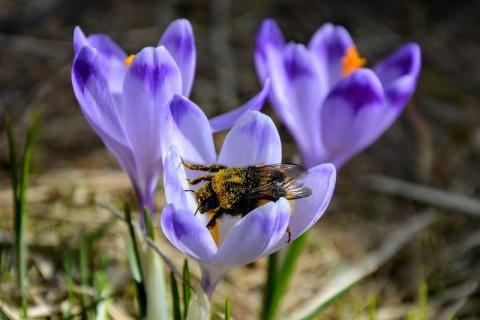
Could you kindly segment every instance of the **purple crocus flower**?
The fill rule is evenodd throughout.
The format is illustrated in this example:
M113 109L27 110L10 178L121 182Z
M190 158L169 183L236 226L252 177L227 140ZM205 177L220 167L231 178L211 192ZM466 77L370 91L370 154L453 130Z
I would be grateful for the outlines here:
M170 24L161 38L157 46L164 46L168 51L175 61L180 71L182 79L182 83L181 94L188 97L192 88L196 65L196 51L192 27L189 21L185 19L177 19ZM108 35L102 34L93 34L86 37L79 26L74 29L74 51L77 55L83 46L90 46L97 49L111 91L114 95L121 95L123 88L123 80L128 68L126 61L127 55Z
M208 216L196 212L197 206L193 193L184 191L195 187L187 183L186 178L198 177L198 172L187 171L181 163L181 157L190 162L209 164L218 163L228 166L245 166L259 164L272 164L281 162L281 144L278 132L270 117L255 111L244 115L231 130L226 137L218 159L215 154L212 136L208 129L208 120L200 109L187 99L178 96L172 101L170 119L179 129L171 130L181 135L187 131L189 136L196 132L195 139L189 145L183 144L178 148L172 145L165 160L164 169L164 187L168 205L163 209L161 223L164 234L174 246L199 263L202 271L202 286L209 298L220 279L233 268L247 264L280 249L286 245L288 237L285 230L290 227L292 241L308 229L321 217L329 203L333 193L336 175L333 164L324 164L311 168L307 177L301 181L314 191L311 196L297 200L292 208L290 203L284 198L266 204L253 210L241 219L225 217L218 221L219 235L217 244L206 225L209 220ZM189 122L194 117L197 122Z
M378 64L373 69L361 68L365 62L358 55L351 36L343 27L326 24L315 33L307 47L291 42L287 44L278 26L273 20L268 19L263 22L257 37L255 56L255 62L258 75L262 83L270 77L272 87L270 97L273 107L298 144L304 164L309 167L325 162L332 162L338 169L349 159L375 141L396 119L400 114L416 88L421 66L421 53L418 45L414 43L404 45Z
M107 147L114 155L124 171L129 175L141 208L147 207L153 213L153 197L158 179L163 170L163 163L166 152L165 148L173 141L163 142L172 135L166 133L165 117L168 105L175 94L189 95L192 85L196 60L195 48L191 24L186 20L176 20L170 25L161 39L158 48L149 47L142 50L135 56L129 67L124 63L127 56L108 36L99 34L86 37L77 26L74 35L74 48L76 53L72 69L72 80L74 91L80 106L88 122ZM216 131L230 128L242 114L250 110L260 110L268 94L269 86L267 82L265 87L257 96L240 108L212 119L208 126L209 130Z

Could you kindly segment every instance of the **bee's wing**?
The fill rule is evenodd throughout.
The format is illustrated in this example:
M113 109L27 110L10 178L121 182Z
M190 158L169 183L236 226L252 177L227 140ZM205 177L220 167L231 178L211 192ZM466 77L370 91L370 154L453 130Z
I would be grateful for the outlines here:
M295 164L283 163L278 164L264 165L259 165L254 167L257 174L262 178L268 178L272 180L277 180L282 178L287 177L294 179L300 179L308 175L308 169L300 165Z
M304 177L308 174L308 170L303 166L292 164L275 164L271 165L256 166L255 168L257 173L261 179L260 185L244 197L247 199L265 199L275 201L282 197L291 200L306 197L312 194L312 190L296 179Z

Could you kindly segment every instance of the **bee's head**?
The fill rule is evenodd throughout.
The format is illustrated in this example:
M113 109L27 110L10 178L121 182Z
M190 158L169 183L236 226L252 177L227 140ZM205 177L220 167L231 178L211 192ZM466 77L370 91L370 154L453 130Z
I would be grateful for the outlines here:
M202 214L211 210L215 209L219 206L219 202L217 196L214 191L212 187L211 183L207 183L201 186L200 186L198 190L195 194L196 202L197 200L198 210Z

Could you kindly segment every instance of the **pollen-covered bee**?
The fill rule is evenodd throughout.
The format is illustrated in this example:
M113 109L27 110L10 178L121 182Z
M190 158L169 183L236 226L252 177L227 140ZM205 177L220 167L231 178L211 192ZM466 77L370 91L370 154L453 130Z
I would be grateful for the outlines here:
M312 194L312 190L297 180L305 177L309 172L304 166L293 164L286 164L258 165L243 167L228 167L217 164L210 165L189 164L182 159L182 164L189 169L209 172L192 180L187 179L189 184L195 185L201 182L206 182L196 190L186 190L194 193L197 203L197 212L208 214L211 218L207 225L208 228L212 228L216 225L216 221L224 215L243 217L254 209L270 201L278 201L282 196L288 200L292 200L306 197Z

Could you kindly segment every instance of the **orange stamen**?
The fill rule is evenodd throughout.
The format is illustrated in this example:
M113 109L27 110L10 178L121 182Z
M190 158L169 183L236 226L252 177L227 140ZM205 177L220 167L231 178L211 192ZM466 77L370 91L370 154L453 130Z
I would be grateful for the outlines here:
M135 57L135 56L136 55L132 54L130 55L124 60L124 64L128 67L130 66L133 61Z
M214 239L215 242L218 248L219 245L219 237L220 239L219 229L218 225L216 225L210 230L213 240Z
M220 237L219 228L219 222L217 219L217 222L214 227L210 229L210 232L217 246L218 248L219 246L219 241ZM210 218L212 218L214 214L213 212L211 215L210 213Z
M352 46L347 48L344 56L341 60L343 68L342 74L343 78L349 75L366 64L366 59L360 56L356 47L357 46Z

